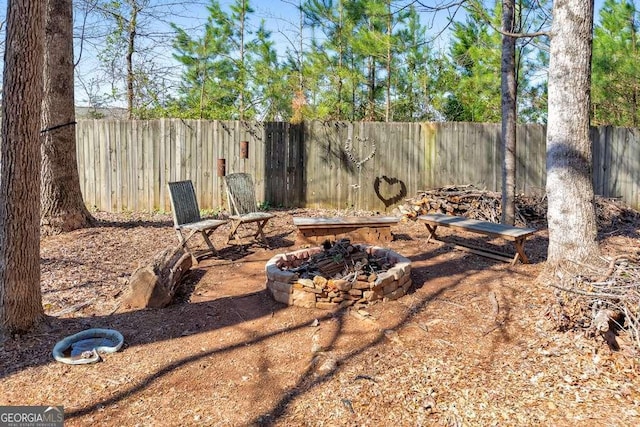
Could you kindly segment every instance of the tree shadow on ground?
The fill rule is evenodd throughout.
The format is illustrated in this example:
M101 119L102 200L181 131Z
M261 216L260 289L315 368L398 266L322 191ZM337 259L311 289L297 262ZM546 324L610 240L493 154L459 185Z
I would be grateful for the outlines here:
M68 420L96 413L107 406L116 404L143 390L179 369L215 355L225 356L234 351L253 347L300 330L309 326L310 319L316 319L322 322L332 319L338 325L326 348L331 350L343 333L348 313L347 309L331 312L312 310L297 319L293 319L288 327L275 330L254 330L251 321L283 311L300 312L272 300L265 289L260 291L195 303L179 303L160 310L144 310L120 313L103 316L65 319L50 318L47 331L34 333L21 339L18 345L8 345L5 351L17 352L17 363L7 364L0 369L0 377L5 377L22 369L53 363L49 352L57 339L89 327L113 328L122 332L126 342L125 351L136 347L219 330L235 325L242 325L247 335L246 339L204 350L182 357L173 356L171 360L148 375L111 395L65 414ZM390 326L391 331L400 329L446 292L455 288L469 276L498 262L478 259L472 254L473 263L466 263L467 256L427 264L425 263L447 252L446 248L428 246L416 251L409 258L413 261L412 278L415 284L411 294L413 301L410 309ZM317 362L310 364L298 377L296 383L286 388L269 410L253 417L251 423L269 425L277 421L298 397L329 380L348 360L383 342L386 336L384 331L380 331L367 342L341 355L333 369L319 374ZM453 271L456 276L439 287L427 288L430 281L439 278L449 278ZM194 274L194 287L209 268L215 270L215 263ZM230 255L231 260L223 257L222 263L241 260ZM141 330L141 325L154 325L151 329ZM499 329L500 334L506 333L504 329Z
M179 337L189 334L198 334L240 323L248 324L254 319L290 308L273 301L265 290L259 292L202 303L197 311L212 314L203 318L195 319L189 314L194 309L193 304L179 305L160 311L140 311L105 317L97 320L106 326L120 328L127 338L127 348L143 345L151 342ZM459 258L424 267L418 266L412 270L412 277L417 284L416 289L425 286L424 277L431 279L445 276L456 270L458 278L444 285L417 296L414 288L412 294L415 301L405 315L398 318L390 328L377 332L374 337L364 344L356 347L338 357L333 368L319 372L320 359L314 359L304 371L299 374L296 382L281 393L280 397L269 409L252 418L248 425L272 425L285 414L289 406L300 396L331 379L340 367L356 356L384 342L389 332L402 328L431 303L459 285L467 277L478 270L472 268L466 273ZM296 321L285 329L273 331L253 331L251 338L232 344L186 356L171 362L127 388L99 402L64 414L68 420L92 414L107 406L116 404L132 395L145 389L169 374L185 366L213 356L229 354L233 351L258 345L279 336L289 334L309 326L309 319L314 318L322 323L331 320L336 323L336 328L324 350L330 352L344 331L349 310L344 309L333 312L310 310L308 317ZM160 327L148 334L137 334L134 326L144 317L146 324L155 324L156 320L149 322L149 317L156 317ZM248 305L255 307L256 301L261 310L248 312L241 308ZM437 254L427 251L415 258L426 259ZM253 304L244 304L249 299L255 300ZM262 387L270 387L265 383ZM487 261L488 265L494 262Z
M159 221L141 220L133 219L129 221L117 221L105 220L97 219L92 226L86 229L97 228L121 228L126 229L139 227L150 228L162 228L173 227L173 221L169 219Z

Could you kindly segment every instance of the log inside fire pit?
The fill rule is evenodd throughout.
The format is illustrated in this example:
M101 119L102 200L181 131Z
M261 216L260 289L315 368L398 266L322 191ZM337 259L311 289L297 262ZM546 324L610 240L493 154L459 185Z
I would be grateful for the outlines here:
M362 307L376 302L396 299L404 295L412 284L410 276L411 268L410 260L388 249L362 244L351 244L347 238L334 243L325 242L323 246L295 251L290 253L276 255L268 261L265 268L267 277L266 285L275 300L286 304L310 308L333 309L350 306Z

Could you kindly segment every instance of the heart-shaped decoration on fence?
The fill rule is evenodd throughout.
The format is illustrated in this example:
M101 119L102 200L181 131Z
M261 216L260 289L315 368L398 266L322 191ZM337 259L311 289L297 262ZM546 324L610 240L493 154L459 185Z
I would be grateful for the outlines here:
M383 203L386 208L402 200L407 194L406 186L404 182L394 177L390 178L386 176L376 177L374 183L374 190L377 196ZM383 191L388 194L382 195L381 192L381 183L385 183ZM392 197L386 197L390 195Z
M376 146L375 141L372 141L372 150L364 159L360 160L355 154L352 144L351 138L348 138L346 142L344 151L346 155L352 163L354 163L357 169L360 169L363 165L365 163L373 158L376 152ZM369 138L360 138L356 136L356 140L362 143L366 146Z

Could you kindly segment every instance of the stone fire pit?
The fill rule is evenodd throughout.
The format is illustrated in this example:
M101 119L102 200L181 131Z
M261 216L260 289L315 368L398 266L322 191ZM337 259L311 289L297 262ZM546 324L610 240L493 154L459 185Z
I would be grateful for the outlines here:
M412 283L410 278L411 266L410 260L389 249L361 244L351 244L347 241L339 241L332 247L315 247L277 255L268 261L265 268L267 279L266 286L275 300L286 304L308 308L333 309L351 306L359 308L381 301L394 300L405 295Z

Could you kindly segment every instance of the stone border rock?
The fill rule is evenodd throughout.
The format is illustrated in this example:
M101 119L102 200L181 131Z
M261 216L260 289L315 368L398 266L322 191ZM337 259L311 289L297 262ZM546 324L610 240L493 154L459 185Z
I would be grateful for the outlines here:
M412 284L410 275L411 271L411 264L410 260L389 249L361 244L355 244L357 248L377 257L387 257L393 266L385 272L379 274L361 275L352 281L315 276L313 280L309 279L301 279L298 274L283 269L283 268L305 260L315 254L323 251L322 247L303 249L288 253L275 255L266 263L265 270L267 278L266 286L275 300L290 305L308 308L316 308L329 310L351 306L359 308L381 301L388 301L397 299L405 295Z

